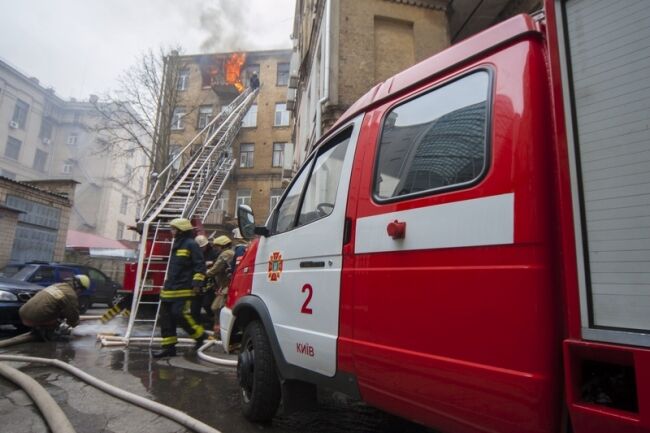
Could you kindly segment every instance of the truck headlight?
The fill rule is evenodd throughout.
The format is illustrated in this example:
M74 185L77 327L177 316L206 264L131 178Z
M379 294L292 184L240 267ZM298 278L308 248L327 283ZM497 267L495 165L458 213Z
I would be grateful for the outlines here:
M0 290L0 301L18 301L18 299L16 295L10 292Z

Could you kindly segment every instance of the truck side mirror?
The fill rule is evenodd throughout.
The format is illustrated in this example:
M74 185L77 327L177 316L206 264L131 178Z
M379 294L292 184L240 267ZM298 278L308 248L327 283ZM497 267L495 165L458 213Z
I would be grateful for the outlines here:
M253 238L255 234L268 235L268 230L264 227L256 227L254 215L252 210L249 206L245 205L240 205L237 210L238 227L243 238L249 240ZM257 233L260 228L266 229L266 233Z

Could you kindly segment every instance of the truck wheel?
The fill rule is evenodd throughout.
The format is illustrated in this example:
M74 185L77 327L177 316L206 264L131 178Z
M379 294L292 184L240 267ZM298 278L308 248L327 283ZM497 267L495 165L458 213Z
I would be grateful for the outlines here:
M244 416L251 421L260 422L271 420L277 411L280 403L281 393L280 383L277 373L271 347L263 327L259 321L253 321L247 326L243 337L241 349L238 359L237 374L241 392L241 398Z

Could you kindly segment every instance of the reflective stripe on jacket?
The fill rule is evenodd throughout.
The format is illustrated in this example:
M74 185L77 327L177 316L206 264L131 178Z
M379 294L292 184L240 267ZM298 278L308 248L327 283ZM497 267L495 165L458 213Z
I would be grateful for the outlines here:
M193 296L192 288L196 287L199 288L204 284L205 278L205 265L202 252L196 241L192 237L190 232L179 233L174 240L172 247L170 260L166 279L163 290L161 290L161 299L176 300L184 299Z

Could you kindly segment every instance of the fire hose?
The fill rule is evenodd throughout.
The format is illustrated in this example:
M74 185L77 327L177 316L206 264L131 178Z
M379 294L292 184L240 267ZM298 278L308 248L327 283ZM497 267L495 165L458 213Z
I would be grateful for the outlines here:
M0 355L0 361L28 362L44 364L62 369L75 376L87 383L105 392L123 400L158 414L178 423L191 430L200 433L220 433L220 431L211 427L204 423L178 410L126 391L109 384L94 377L71 365L58 360L25 356L11 355Z
M42 414L52 433L75 433L76 431L60 407L45 389L36 381L24 373L10 366L0 363L0 375L19 386L34 402Z

